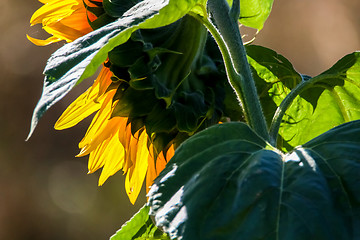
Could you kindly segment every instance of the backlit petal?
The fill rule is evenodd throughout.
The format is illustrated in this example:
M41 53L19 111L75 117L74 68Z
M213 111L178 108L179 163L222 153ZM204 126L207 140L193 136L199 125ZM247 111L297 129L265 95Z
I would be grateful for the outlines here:
M138 139L137 146L136 156L136 160L133 167L130 168L125 181L125 188L130 200L130 202L134 204L139 194L144 181L148 166L148 162L149 152L147 147L147 143L148 137L145 131L143 131Z
M102 134L102 133L107 130L105 129L108 124L108 120L110 119L111 113L112 98L114 94L114 91L108 93L100 109L95 116L92 121L84 137L79 144L79 148L82 149L86 146L92 144L93 144L94 139L96 139L98 135ZM105 138L105 136L103 136L104 140L108 138L109 136ZM95 146L94 150L97 147ZM112 118L115 119L116 121L116 118Z
M55 129L60 130L72 127L96 111L99 110L105 98L105 95L101 95L99 98L100 86L101 82L111 82L108 68L103 67L103 68L97 79L95 81L93 85L85 92L81 95L72 103L69 106L63 113L55 124ZM102 86L102 88L106 87L110 84L108 83L107 86ZM103 89L100 90L103 91Z
M102 142L116 134L117 128L118 128L118 124L120 119L116 118L113 118L104 123L104 126L101 126L100 130L94 134L86 136L90 138L90 139L89 143L85 144L82 148L80 153L76 156L84 156L95 150ZM120 141L119 144L121 144Z
M35 40L33 37L28 39L33 42L37 45L43 46L52 43L56 41L64 40L70 42L88 33L92 30L88 22L88 17L86 9L84 4L82 0L42 0L41 2L45 4L35 12L30 20L30 25L42 24L44 30L54 36L42 41L40 40Z
M124 161L124 156L125 152L124 148L120 142L119 143L118 139L116 135L112 137L107 146L104 150L101 157L104 159L105 163L100 176L99 181L99 186L103 185L106 180L117 172L122 169Z
M34 44L38 46L44 46L63 40L63 39L58 38L54 36L52 36L44 40L33 38L28 35L26 35L28 40L30 41Z
M88 166L88 170L89 170L88 174L93 173L104 166L105 163L104 152L106 149L111 139L106 139L108 140L103 141L96 149L89 154Z

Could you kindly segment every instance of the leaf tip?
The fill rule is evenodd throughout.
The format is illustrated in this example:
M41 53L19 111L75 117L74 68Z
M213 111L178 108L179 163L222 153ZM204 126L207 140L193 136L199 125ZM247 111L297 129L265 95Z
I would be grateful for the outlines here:
M39 119L36 115L37 115L36 113L36 109L38 108L35 108L33 113L31 123L29 132L25 140L26 141L28 141L34 132L35 129L38 123Z

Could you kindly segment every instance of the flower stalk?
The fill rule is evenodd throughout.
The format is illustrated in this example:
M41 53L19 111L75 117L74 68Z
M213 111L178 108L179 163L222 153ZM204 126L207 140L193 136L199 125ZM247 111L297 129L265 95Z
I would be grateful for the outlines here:
M266 140L269 140L269 135L264 115L262 111L255 84L251 72L249 64L247 60L246 53L242 40L238 24L238 20L240 1L238 0L234 0L232 9L231 10L226 0L208 0L208 8L210 15L210 17L216 27L216 32L210 28L209 31L213 34L215 39L218 43L221 51L223 55L230 84L236 93L248 124L262 137ZM218 41L222 41L224 43L219 43ZM224 44L224 48L220 46Z

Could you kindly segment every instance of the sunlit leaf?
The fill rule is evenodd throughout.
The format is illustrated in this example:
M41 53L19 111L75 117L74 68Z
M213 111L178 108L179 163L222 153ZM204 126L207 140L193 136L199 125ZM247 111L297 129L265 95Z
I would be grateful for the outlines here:
M240 21L243 25L261 30L272 9L273 0L241 0L240 3Z
M246 26L254 28L260 30L262 29L265 22L269 16L272 8L273 2L275 0L240 0L240 23ZM232 5L233 0L227 0L230 5ZM234 0L237 1L239 0Z
M302 79L299 73L294 68L290 62L283 56L270 49L261 46L253 45L247 45L246 50L249 63L252 69L253 75L266 120L269 127L274 114L277 108L284 99L296 85L300 83Z
M170 238L166 234L159 230L153 223L148 213L149 211L149 207L145 206L137 213L127 222L109 239L112 240L167 240Z
M172 238L176 237L183 240L194 239L211 240L246 239L284 239L301 240L306 239L329 240L354 240L360 237L359 225L360 221L360 191L358 187L360 180L360 121L355 121L337 127L288 153L284 154L270 146L243 123L226 123L214 126L197 134L183 143L165 169L156 180L149 194L150 214L155 216L156 224L164 229Z
M348 55L343 58L331 68L318 76L312 78L308 76L302 76L296 71L288 60L279 54L272 50L259 46L249 45L246 49L248 56L248 60L252 68L254 77L265 116L268 124L270 124L276 109L285 98L297 85L301 85L302 90L289 107L283 119L280 129L279 147L283 147L284 150L290 151L293 147L304 143L334 127L346 122L360 119L360 56L358 52L353 53Z
M280 129L280 134L286 143L293 147L304 143L332 128L346 122L360 119L360 52L355 52L344 57L328 70L321 74L313 78L303 81L304 89L294 101L287 111Z

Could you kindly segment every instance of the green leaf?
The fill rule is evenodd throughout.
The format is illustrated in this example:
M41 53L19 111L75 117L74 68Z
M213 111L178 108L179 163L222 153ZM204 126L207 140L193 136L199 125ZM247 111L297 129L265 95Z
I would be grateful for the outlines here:
M246 26L254 28L261 30L266 20L270 14L272 8L273 0L241 0L240 3L240 23Z
M247 45L246 49L248 61L252 69L253 75L255 82L266 120L269 126L277 108L294 87L300 83L302 79L301 75L295 70L290 62L286 58L272 50L261 46L253 45Z
M340 60L331 68L318 76L302 81L300 95L296 97L286 112L279 133L287 144L289 144L288 150L295 146L302 144L334 127L346 122L360 119L360 52L355 52L346 56Z
M111 236L110 240L166 240L170 238L167 235L158 229L153 223L149 215L149 207L145 206L137 213L127 222L112 236Z
M286 151L290 151L296 146L304 143L334 127L349 121L360 119L360 82L359 53L355 52L346 56L327 71L314 78L307 76L300 76L296 71L288 60L274 51L260 46L251 45L246 47L249 62L252 68L263 110L268 124L270 124L276 109L289 93L298 86L301 90L286 112L281 125L279 133L280 135L278 147Z
M129 9L135 5L139 2L141 2L141 0L135 0L131 1L125 0L103 0L103 5L104 9L107 13L108 14L113 17L120 17Z
M211 127L195 135L180 146L164 170L155 181L149 193L150 214L155 216L156 225L163 228L172 238L177 237L182 240L197 239L207 240L250 239L284 239L301 240L306 239L329 240L354 240L360 238L360 190L358 186L360 179L360 120L337 127L302 146L297 147L292 153L284 154L270 146L243 123L226 123Z
M43 90L42 94L33 114L30 131L28 138L30 137L42 115L54 104L66 95L73 87L84 79L93 75L97 69L107 58L107 53L117 46L126 42L132 33L138 29L158 28L174 22L182 17L192 9L199 0L144 0L134 6L123 14L121 18L90 33L66 45L55 52L49 59L46 67L44 71L45 76Z
M246 26L254 28L260 30L262 29L265 22L269 16L272 8L273 2L273 0L240 0L240 23ZM232 5L233 0L227 0L230 5Z

